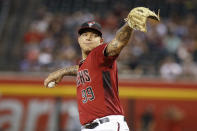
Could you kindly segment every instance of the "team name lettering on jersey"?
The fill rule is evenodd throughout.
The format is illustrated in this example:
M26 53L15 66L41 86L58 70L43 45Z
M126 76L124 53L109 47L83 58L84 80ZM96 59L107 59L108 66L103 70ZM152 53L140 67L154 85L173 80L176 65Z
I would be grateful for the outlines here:
M87 69L86 69L79 71L77 74L77 86L81 85L79 84L85 84L83 83L90 82L91 81L89 73Z

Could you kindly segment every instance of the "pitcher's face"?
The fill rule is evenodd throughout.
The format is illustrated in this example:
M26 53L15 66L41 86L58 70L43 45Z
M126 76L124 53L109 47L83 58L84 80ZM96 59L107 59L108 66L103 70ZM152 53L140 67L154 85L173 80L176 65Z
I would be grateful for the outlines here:
M90 51L92 50L101 44L102 44L102 40L103 41L101 37L96 33L94 32L89 31L87 32L82 33L78 38L78 41L82 51L86 53L92 52Z

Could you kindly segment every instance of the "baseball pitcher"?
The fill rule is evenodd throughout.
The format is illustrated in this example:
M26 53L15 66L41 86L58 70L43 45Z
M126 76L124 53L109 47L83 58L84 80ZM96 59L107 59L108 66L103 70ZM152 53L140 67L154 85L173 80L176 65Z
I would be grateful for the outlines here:
M80 122L82 125L81 130L84 131L130 131L125 120L124 113L120 103L118 89L118 80L117 67L116 60L120 53L122 49L126 46L128 42L131 37L133 30L137 30L147 32L146 25L147 18L151 18L160 21L159 15L157 15L151 11L147 8L141 7L137 7L130 11L130 12L125 20L125 24L117 31L115 37L111 42L107 43L103 43L101 28L100 24L94 21L90 21L83 23L78 31L78 42L80 46L82 54L82 59L78 65L63 68L52 73L47 77L44 83L45 87L52 87L58 84L64 76L76 76L78 109L79 112ZM52 82L56 83L54 85L50 83Z

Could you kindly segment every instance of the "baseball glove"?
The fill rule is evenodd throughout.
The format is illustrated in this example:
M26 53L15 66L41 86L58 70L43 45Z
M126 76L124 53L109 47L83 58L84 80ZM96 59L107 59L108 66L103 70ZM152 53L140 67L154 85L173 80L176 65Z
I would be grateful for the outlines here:
M132 9L125 20L132 29L137 30L144 32L147 32L146 23L148 18L150 18L157 21L160 21L159 12L158 10L158 15L157 15L152 11L147 8L143 7L137 7L133 9Z

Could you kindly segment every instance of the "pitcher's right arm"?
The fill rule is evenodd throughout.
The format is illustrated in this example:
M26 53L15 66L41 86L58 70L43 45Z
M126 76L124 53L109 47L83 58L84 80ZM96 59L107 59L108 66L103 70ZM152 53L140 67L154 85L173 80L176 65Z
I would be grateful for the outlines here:
M45 79L44 84L45 87L48 87L48 84L51 82L55 82L57 84L61 81L64 76L77 76L77 72L79 67L78 65L73 65L75 66L66 67L58 70L49 74L47 78Z

